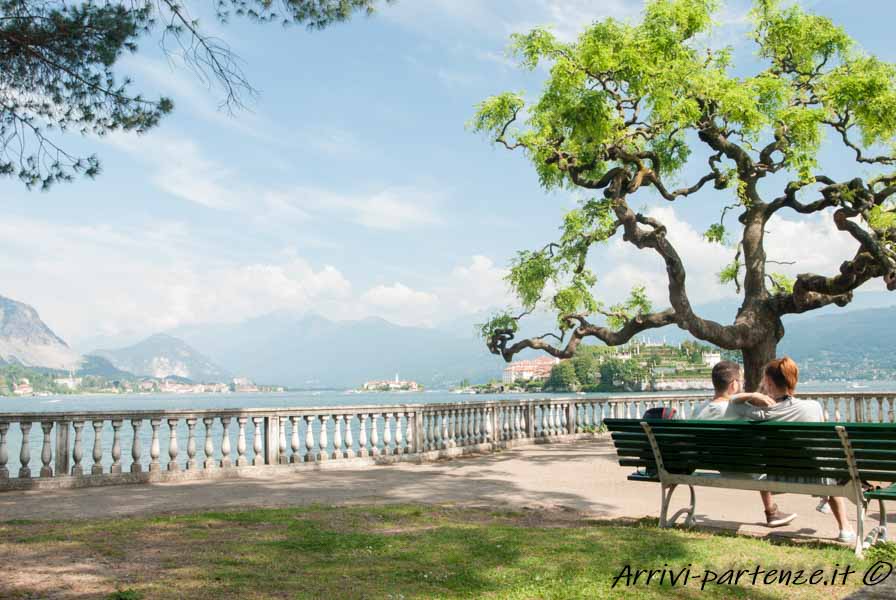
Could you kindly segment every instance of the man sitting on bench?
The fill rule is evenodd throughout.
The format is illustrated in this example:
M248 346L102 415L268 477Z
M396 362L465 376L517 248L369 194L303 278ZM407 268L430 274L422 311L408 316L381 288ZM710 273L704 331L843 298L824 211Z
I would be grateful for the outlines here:
M714 388L714 398L697 406L691 418L702 420L723 420L727 418L726 414L731 398L741 392L743 387L743 373L740 365L735 362L726 360L718 363L712 368L712 381ZM760 491L766 517L766 523L768 527L778 527L788 524L796 518L797 514L781 512L773 501L771 492ZM730 477L739 475L725 474Z

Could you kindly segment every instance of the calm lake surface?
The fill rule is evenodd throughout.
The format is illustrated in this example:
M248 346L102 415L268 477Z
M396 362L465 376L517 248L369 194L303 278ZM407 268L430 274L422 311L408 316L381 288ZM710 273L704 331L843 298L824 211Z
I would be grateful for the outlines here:
M485 395L457 394L442 389L417 393L353 393L342 390L328 391L305 391L274 393L215 394L121 394L65 395L42 397L0 397L0 412L49 412L94 411L156 410L179 409L318 407L353 405L440 403L485 400L578 397L576 398L643 395L648 393L629 394L617 392L578 395L557 393L545 394L491 394ZM798 391L813 392L837 391L870 392L896 391L896 381L838 382L809 382L800 385ZM690 391L686 392L663 392L656 395L672 394L710 396L709 392Z

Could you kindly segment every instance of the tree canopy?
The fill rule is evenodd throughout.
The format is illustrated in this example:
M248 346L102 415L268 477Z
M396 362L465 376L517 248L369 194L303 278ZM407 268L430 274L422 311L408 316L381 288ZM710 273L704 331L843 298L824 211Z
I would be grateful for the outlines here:
M152 39L188 65L206 83L219 86L223 93L222 107L230 109L242 107L245 96L255 93L239 62L225 43L207 32L181 0L81 0L73 3L62 0L0 0L0 175L18 177L26 186L46 189L59 181L68 181L78 174L94 177L101 167L96 155L80 156L65 150L61 138L67 132L101 136L116 130L146 132L174 108L169 98L135 92L129 75L118 77L116 67L123 54L138 51L138 43ZM373 12L378 0L216 0L213 4L217 20L224 24L233 18L304 25L317 30L347 19L357 12Z
M592 195L564 217L559 238L536 249L518 252L507 279L523 313L501 312L481 328L490 350L508 360L525 348L540 349L560 358L572 357L582 338L595 337L610 345L623 344L642 331L672 324L722 348L742 350L749 384L756 385L760 364L771 358L784 332L781 316L851 302L853 291L871 279L883 277L891 291L896 287L896 171L896 66L862 51L843 29L827 18L778 0L756 0L753 8L751 37L763 67L750 76L733 75L732 48L707 46L718 0L649 0L637 24L608 19L592 24L574 42L563 42L543 27L512 37L512 48L524 68L549 67L541 95L530 101L510 91L481 102L470 126L501 146L526 153L545 189L576 189ZM699 317L692 306L686 283L686 267L659 220L630 207L630 200L648 193L672 203L710 187L727 200L719 219L704 235L711 243L736 245L736 259L719 274L720 281L734 285L744 301L732 323L723 324ZM829 214L838 229L856 241L856 252L833 274L802 273L793 280L770 270L764 247L765 225L780 211ZM642 287L634 289L627 301L608 306L594 295L597 276L587 261L591 249L619 235L635 248L654 252L666 266L669 308L655 310ZM855 176L838 182L821 163L820 150L825 135L830 133L855 162ZM520 319L542 304L557 314L558 332L515 341ZM689 166L705 159L702 175L680 187L668 185ZM762 181L783 183L773 195L759 185Z

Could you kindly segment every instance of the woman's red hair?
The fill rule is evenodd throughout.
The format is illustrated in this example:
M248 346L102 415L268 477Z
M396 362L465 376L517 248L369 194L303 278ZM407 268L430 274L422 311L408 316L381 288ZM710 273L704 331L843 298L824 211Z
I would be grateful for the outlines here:
M792 393L795 389L798 383L799 371L797 364L789 357L786 356L781 358L770 361L765 368L765 375L778 387L787 390L788 393Z

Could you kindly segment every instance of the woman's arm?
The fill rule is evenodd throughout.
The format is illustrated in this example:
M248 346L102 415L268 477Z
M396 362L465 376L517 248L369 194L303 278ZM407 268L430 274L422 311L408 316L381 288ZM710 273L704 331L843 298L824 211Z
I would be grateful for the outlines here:
M764 394L756 392L748 392L734 395L730 398L730 402L734 404L748 403L756 407L767 408L774 406L776 403L774 399Z

